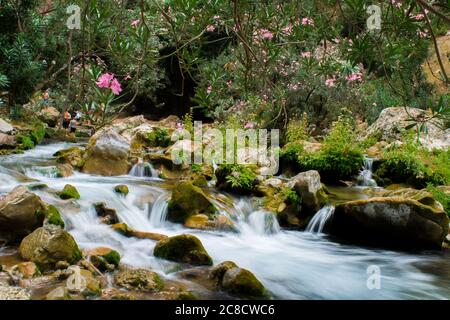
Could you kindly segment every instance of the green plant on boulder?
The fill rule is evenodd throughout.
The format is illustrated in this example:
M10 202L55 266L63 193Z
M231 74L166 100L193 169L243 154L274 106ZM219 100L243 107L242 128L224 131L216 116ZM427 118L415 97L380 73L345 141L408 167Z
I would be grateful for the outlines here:
M171 142L171 137L170 139L169 133L167 129L158 128L156 127L150 132L149 132L147 137L148 143L150 147L162 147L164 148L169 146Z
M216 171L217 184L220 189L232 191L237 192L251 192L255 191L256 187L256 175L252 169L247 166L236 164L222 164Z
M212 265L213 263L212 258L208 254L199 239L192 235L184 234L164 239L158 242L155 247L153 252L155 257L161 258L177 262L186 263L194 265Z
M54 225L59 226L64 229L65 225L64 221L62 218L60 213L56 207L52 205L48 205L46 209L43 211L39 211L35 214L39 215L43 215L45 218L46 223Z
M69 184L67 184L61 192L58 192L58 196L62 199L64 200L73 199L80 199L80 195L77 189L73 186Z
M23 150L27 150L32 149L35 147L35 143L33 141L29 136L21 134L20 134L16 136L16 139L18 144L18 148Z

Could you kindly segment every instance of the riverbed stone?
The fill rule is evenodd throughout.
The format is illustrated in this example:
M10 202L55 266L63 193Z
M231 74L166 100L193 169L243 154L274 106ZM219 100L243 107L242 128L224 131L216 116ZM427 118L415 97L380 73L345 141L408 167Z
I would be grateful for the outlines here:
M62 150L61 150L55 153L54 156L55 157L57 162L63 164L69 164L73 167L79 169L83 167L85 161L84 159L85 151L82 149L78 147L74 147Z
M449 219L443 210L434 208L423 204L416 200L399 197L377 197L364 200L352 201L337 205L331 224L330 232L335 235L361 242L372 242L381 244L387 246L405 246L413 248L422 247L427 247L440 248L448 232Z
M164 282L157 273L146 269L125 269L116 274L114 278L114 281L117 286L125 288L129 290L136 290L153 292L162 290L164 287Z
M45 268L53 266L59 261L65 260L71 263L75 263L80 260L82 256L77 244L72 236L67 232L57 226L52 225L48 225L37 229L32 233L23 239L19 248L19 252L22 258L26 260L32 261Z
M80 199L80 195L78 191L73 185L67 184L63 189L61 192L58 192L58 196L62 199L64 200L75 199Z
M317 212L327 202L328 198L325 190L321 182L321 178L319 172L314 170L309 171L300 173L294 177L288 182L288 187L293 188L302 199L302 208L311 213Z
M117 251L110 248L104 247L100 247L83 251L85 255L97 269L103 272L108 271L112 271L119 266L120 261L121 257Z
M91 174L96 174L104 176L115 176L128 174L130 167L129 157L130 151L130 142L127 140L113 129L109 128L96 133L90 140L86 152L86 159L82 171Z
M156 245L153 253L155 257L157 257L177 262L186 263L194 265L212 265L212 259L206 251L201 242L197 237L187 234L182 235L175 236L159 241Z
M32 278L40 274L38 267L34 262L23 262L16 265L11 268L12 272L15 273L19 274L21 278L27 279Z
M116 210L111 208L107 207L106 203L102 202L100 203L96 203L94 204L94 208L97 214L101 219L102 223L106 224L111 225L119 223L119 218L118 218Z
M24 186L19 186L14 189L2 199L0 201L0 233L3 237L12 241L19 240L30 233L43 224L45 216L38 213L46 211L46 205L36 194L29 192Z
M59 287L58 287L49 292L46 296L46 300L56 301L59 300L70 300L72 299L69 292L66 287L61 286Z
M14 127L8 122L1 118L0 119L0 132L3 133L7 133L5 134L12 132L14 129Z
M144 232L136 230L128 226L127 224L123 223L118 223L111 226L111 228L115 231L127 237L134 237L140 239L147 239L151 240L158 241L168 238L166 235L156 233L148 232Z
M188 217L201 214L212 217L216 214L217 210L201 188L195 186L189 181L182 181L176 184L172 192L172 196L168 206L168 219L173 222L184 223Z

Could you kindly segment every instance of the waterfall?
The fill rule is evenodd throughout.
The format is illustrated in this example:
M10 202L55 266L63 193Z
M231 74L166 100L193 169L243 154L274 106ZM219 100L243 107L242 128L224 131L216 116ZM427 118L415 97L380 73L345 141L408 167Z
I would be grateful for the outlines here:
M140 162L135 164L132 168L129 173L129 175L137 177L153 177L157 178L159 175L158 171L155 169L153 167L150 163L146 162Z
M274 213L263 211L255 211L249 215L248 220L248 225L251 227L252 231L258 235L262 235L273 234L280 232L280 227Z
M318 233L319 234L323 233L324 228L327 223L332 217L336 208L333 206L325 206L316 213L309 223L306 229L306 232L314 233Z
M364 161L363 167L358 177L357 182L359 186L374 187L378 186L376 182L372 177L373 159L365 156Z
M169 194L165 193L164 193L158 197L153 204L151 210L149 219L151 227L157 228L165 226L164 225L166 220L167 214L168 202Z

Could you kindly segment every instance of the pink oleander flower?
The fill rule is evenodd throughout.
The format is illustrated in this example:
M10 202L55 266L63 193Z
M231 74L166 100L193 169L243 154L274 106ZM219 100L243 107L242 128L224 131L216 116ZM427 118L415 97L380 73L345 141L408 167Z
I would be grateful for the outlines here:
M425 15L421 13L418 14L412 17L414 20L419 21L423 20L425 17Z
M289 25L285 27L282 29L283 33L285 33L287 35L291 35L293 30L293 28L292 24L289 24Z
M126 81L133 79L132 78L130 74L128 72L125 78Z
M99 88L109 88L110 84L114 77L114 75L109 73L104 73L106 74L103 74L98 78L96 83Z
M250 122L247 122L244 127L244 129L253 129L254 128L254 124Z
M122 90L120 82L115 78L114 78L111 83L110 89L111 89L114 95L119 95Z
M268 30L263 28L259 30L259 34L261 37L261 38L265 39L270 40L274 37L273 33Z
M328 78L330 79L326 79L325 84L328 88L331 88L335 86L336 79L334 78Z
M356 72L346 77L346 80L349 82L361 81L363 80L362 76L363 76L361 72Z
M301 54L302 58L310 58L312 56L311 52L307 51L308 52L302 52Z
M212 86L210 84L207 88L207 94L211 94L213 89L212 90Z
M131 23L131 26L136 27L140 24L140 20L138 18L137 20L133 20Z
M309 25L314 26L314 20L308 17L304 17L306 18L302 18L301 23L301 24L305 26L305 25Z
M208 25L206 28L207 31L210 32L214 32L215 30L215 26L213 25Z

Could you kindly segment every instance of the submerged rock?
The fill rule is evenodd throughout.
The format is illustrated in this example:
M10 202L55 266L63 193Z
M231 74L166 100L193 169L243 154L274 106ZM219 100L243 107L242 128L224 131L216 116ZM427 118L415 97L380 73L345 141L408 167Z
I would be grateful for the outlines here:
M164 283L157 273L149 270L143 269L127 269L121 271L114 276L114 281L117 286L125 288L129 290L137 290L148 291L153 292L162 290L164 287Z
M113 176L124 175L128 173L130 168L129 158L130 148L130 143L122 136L113 129L109 128L99 132L90 139L86 152L86 159L82 171L91 174L96 174L104 176Z
M398 197L377 197L366 200L353 201L337 205L331 225L330 232L339 236L362 242L373 242L388 246L404 246L413 248L422 247L429 247L440 248L442 243L448 232L449 219L442 209L437 209L423 204L415 200Z
M154 256L165 259L177 262L186 263L194 265L212 265L212 258L208 254L199 239L192 235L184 234L165 239L158 242L155 247L153 252Z
M80 199L80 195L77 189L73 186L67 183L61 192L58 192L58 196L62 199L64 200L75 199Z
M102 222L106 224L111 225L119 223L119 220L115 209L109 208L107 207L105 203L101 202L103 203L96 203L94 204L94 208L97 214L101 219Z
M176 184L172 192L172 196L168 206L168 219L173 222L184 223L190 216L202 214L212 218L216 213L216 208L207 197L201 188L194 186L190 181L182 181Z
M71 235L59 227L50 225L36 229L33 233L32 233L23 239L20 245L19 250L20 256L26 260L32 261L43 267L47 267L55 265L58 262L64 260L72 264L80 260L82 256L77 244Z

